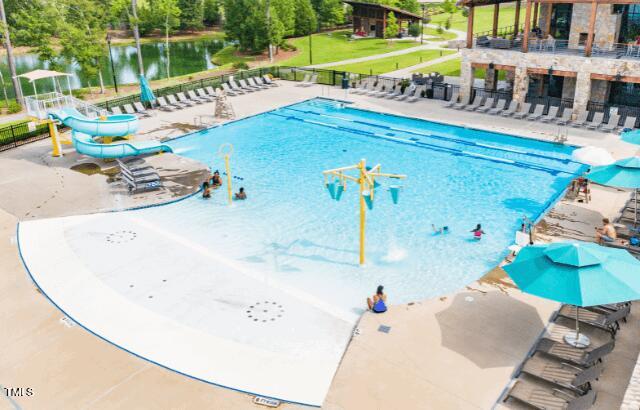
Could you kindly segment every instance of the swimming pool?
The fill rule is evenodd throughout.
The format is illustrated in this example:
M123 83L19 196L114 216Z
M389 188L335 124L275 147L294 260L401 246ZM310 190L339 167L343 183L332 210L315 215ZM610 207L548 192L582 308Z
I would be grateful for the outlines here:
M40 289L67 316L96 335L140 357L199 380L257 394L312 405L321 405L366 300L380 283L385 286L391 305L421 300L457 290L494 268L507 251L524 216L535 220L549 207L583 166L570 160L573 147L360 110L338 101L314 99L167 141L175 153L198 160L223 173L224 165L217 153L220 144L233 143L232 169L234 190L244 186L249 199L228 204L225 187L214 192L208 201L197 195L159 207L21 222L17 237L25 266ZM377 188L374 209L367 213L367 265L358 266L358 194L355 185L348 188L339 202L331 199L324 185L323 170L354 164L364 157L369 165L382 164L382 171L407 175L397 206L393 204L385 183ZM479 222L487 234L479 241L472 241L470 231ZM433 235L431 225L451 227L448 235Z
M193 199L179 206L148 211L157 214L158 221L180 231L191 226L191 233L230 257L283 281L304 288L346 309L357 309L378 284L384 284L393 303L403 303L435 296L455 290L471 282L496 265L506 252L524 216L534 221L563 190L582 165L570 160L571 147L465 128L359 110L335 101L315 99L168 142L175 152L201 161L222 172L224 167L214 152L223 141L232 143L235 149L232 160L235 187L244 186L250 200L228 207L224 191L216 192L212 201ZM332 200L323 185L322 170L358 163L362 157L371 165L381 163L383 171L407 174L398 205L393 205L382 181L381 192L367 218L367 265L358 267L358 188L353 185L338 203ZM480 242L470 241L470 231L480 222L487 235ZM431 224L450 227L451 233L444 236L433 236Z

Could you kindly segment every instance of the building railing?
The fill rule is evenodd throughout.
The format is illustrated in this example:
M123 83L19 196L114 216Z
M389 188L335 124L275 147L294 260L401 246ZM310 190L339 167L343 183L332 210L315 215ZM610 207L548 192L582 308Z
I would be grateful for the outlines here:
M48 138L49 136L49 128L47 124L37 124L34 122L27 122L23 123L0 127L0 151L4 151L13 148L32 142Z
M592 55L594 57L600 57L618 59L640 59L640 45L636 44L629 44L615 43L608 46L601 47L596 45L593 46Z
M563 98L544 96L538 96L526 95L525 102L535 105L543 104L545 106L543 111L543 115L547 115L550 107L554 106L559 107L559 112L561 116L565 109L572 109L573 107L574 100L569 98Z
M511 25L507 26L499 27L496 32L496 37L508 38L510 36L514 36L519 33L524 29L524 24L520 24L519 26ZM475 38L483 36L488 37L493 37L493 30L485 30L487 31L482 31L474 33Z

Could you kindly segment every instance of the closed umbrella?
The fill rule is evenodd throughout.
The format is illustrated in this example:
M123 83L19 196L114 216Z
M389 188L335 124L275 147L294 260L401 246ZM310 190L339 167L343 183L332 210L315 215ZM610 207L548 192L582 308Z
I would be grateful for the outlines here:
M602 148L590 146L586 146L575 150L572 153L572 158L576 161L580 162L584 164L595 166L607 165L611 164L615 162L615 160L610 153L606 150Z
M619 188L627 188L635 190L635 225L638 221L638 190L640 187L640 157L634 156L617 161L613 164L604 166L593 167L588 177L591 181L602 185L611 186Z
M529 246L522 249L513 263L503 268L522 291L537 296L556 301L581 307L623 302L640 299L640 262L625 250L621 249L603 247L594 243L580 242L559 242L551 244ZM566 343L579 347L586 347L589 343L588 337L579 333L579 309L576 309L576 333L565 337Z
M139 77L139 81L141 90L140 94L140 98L142 102L148 102L150 103L155 100L155 98L154 94L149 85L144 75L140 75Z

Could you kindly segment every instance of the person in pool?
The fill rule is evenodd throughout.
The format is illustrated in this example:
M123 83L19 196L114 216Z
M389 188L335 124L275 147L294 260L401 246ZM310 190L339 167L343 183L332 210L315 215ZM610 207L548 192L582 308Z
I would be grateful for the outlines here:
M476 228L471 231L473 234L474 239L479 240L480 240L485 233L482 229L481 224L477 224Z
M214 189L215 189L221 186L222 184L222 180L221 178L218 170L216 170L213 174L211 178L211 183Z
M240 187L239 192L235 194L235 199L240 200L245 200L247 197L243 187Z
M207 199L211 197L211 189L209 184L206 180L202 185L202 191L203 189L202 197L205 199Z
M434 232L434 236L435 235L441 234L440 235L449 233L449 228L448 226L444 226L440 228L435 228L437 227L433 224L432 223L432 228Z
M377 287L376 294L371 298L367 298L368 309L376 313L383 313L387 311L386 302L386 294L383 292L384 288L381 284Z

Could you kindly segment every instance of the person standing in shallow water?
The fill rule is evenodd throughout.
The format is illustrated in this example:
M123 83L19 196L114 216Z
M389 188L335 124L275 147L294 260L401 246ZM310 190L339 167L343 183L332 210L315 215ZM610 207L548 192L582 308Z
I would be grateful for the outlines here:
M386 312L387 308L386 303L387 296L384 292L384 288L381 284L377 287L376 294L371 298L367 298L368 309L376 313L382 313Z

